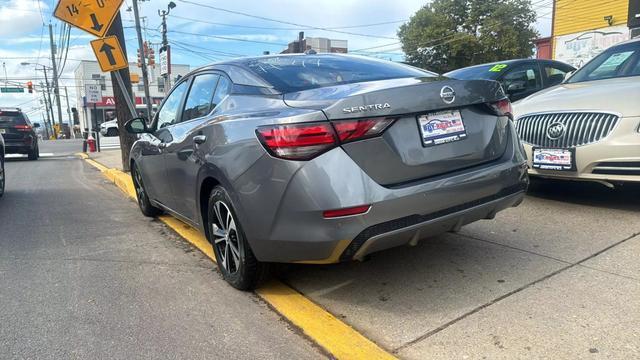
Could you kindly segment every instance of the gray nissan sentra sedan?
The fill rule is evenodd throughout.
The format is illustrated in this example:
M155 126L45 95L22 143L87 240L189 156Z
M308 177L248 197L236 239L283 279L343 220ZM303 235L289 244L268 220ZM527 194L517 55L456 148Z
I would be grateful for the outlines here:
M300 54L237 59L197 69L177 82L149 126L144 119L133 119L125 126L129 132L140 134L130 153L131 169L140 207L145 216L154 216L164 210L201 229L212 244L221 273L231 285L242 290L254 287L272 262L331 263L360 259L373 252L406 244L415 245L420 239L450 231L477 220L493 218L497 212L520 203L528 185L526 160L512 122L510 103L497 82L482 80L460 81L440 77L436 74L404 65L363 57L328 54Z

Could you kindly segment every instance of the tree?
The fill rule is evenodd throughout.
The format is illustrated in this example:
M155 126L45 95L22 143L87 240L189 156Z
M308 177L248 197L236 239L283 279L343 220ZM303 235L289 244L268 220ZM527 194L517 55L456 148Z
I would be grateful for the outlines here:
M536 20L536 15L532 8L530 0L435 0L417 11L408 22L401 26L398 32L407 63L441 73L471 65L517 58L527 58L533 54L533 40L538 37L538 32L532 27Z

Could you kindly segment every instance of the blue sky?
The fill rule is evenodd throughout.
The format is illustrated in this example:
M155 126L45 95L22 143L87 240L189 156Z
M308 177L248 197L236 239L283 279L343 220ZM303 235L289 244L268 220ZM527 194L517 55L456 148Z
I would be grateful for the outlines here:
M298 0L255 0L225 1L203 0L174 0L177 6L168 19L169 39L173 44L172 62L197 66L239 55L259 55L264 51L279 52L291 41L296 38L301 25L307 25L302 29L308 37L325 37L348 40L350 51L375 47L364 54L397 60L402 59L402 53L396 37L397 28L427 2L423 0L382 1L346 0L302 1ZM50 66L50 55L47 25L51 22L54 26L54 40L60 37L61 23L51 16L56 2L51 0L0 0L0 83L4 83L6 77L11 82L41 81L43 74L34 70L35 66L21 66L21 62L36 62ZM60 78L61 86L69 86L71 106L75 106L75 90L72 77L79 60L93 60L94 57L88 44L95 37L74 28L70 33L69 50L65 66ZM155 44L161 42L159 9L166 9L168 1L151 0L139 2L145 25L145 38ZM0 106L22 106L36 122L41 116L38 94L0 94ZM126 44L130 61L135 61L137 42L133 26L133 12L127 10L131 5L131 0L125 0L121 10L125 28ZM550 24L551 0L534 0L534 6L539 16L537 27L543 36L549 34ZM270 21L256 17L275 19L283 22ZM211 7L221 8L231 11L221 11ZM239 13L251 14L253 18ZM387 24L364 26L379 23Z

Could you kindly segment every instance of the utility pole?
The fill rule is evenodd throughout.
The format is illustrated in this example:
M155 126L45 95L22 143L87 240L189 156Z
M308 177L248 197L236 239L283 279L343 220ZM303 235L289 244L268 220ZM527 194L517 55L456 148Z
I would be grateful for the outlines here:
M62 126L62 112L60 99L60 95L58 81L58 76L57 67L55 59L55 46L53 38L53 32L52 25L50 22L49 26L50 44L53 75L54 94L57 102L57 108L60 126ZM54 129L54 135L58 136L56 135Z
M150 120L152 112L152 106L149 88L149 83L148 76L147 65L143 48L143 42L138 6L138 0L133 0L133 9L134 13L136 30L137 34L139 51L141 52L141 67L143 82L145 96L145 100L148 117Z
M163 56L162 53L165 53L167 64L167 73L163 74L164 80L164 84L165 94L169 94L168 93L171 87L170 81L171 79L171 67L170 46L168 42L167 35L167 27L166 18L169 14L172 9L176 7L176 4L172 1L170 1L167 7L167 10L158 10L158 14L162 17L162 46L160 49L161 60Z
M51 122L50 119L49 110L49 106L47 100L47 96L45 96L45 92L42 93L42 94L44 101L45 110L46 114L45 131L45 133L48 140L50 136L49 130L49 126ZM40 83L41 87L43 87L44 88L42 83Z
M64 87L67 110L69 125L70 134L70 138L75 138L75 135L73 129L73 121L71 113L71 109L69 104L68 91L66 86Z
M50 85L48 79L47 71L45 66L42 66L45 78L45 86L46 84L45 90L48 97L48 110L50 111L51 115L51 125L52 127L54 123L55 125L55 120L53 114L53 109L51 99L50 89Z
M127 67L123 69L111 72L111 76L113 88L114 97L116 105L115 109L119 131L119 136L120 140L122 165L124 171L130 171L129 154L132 146L136 139L134 135L124 131L126 122L131 119L132 115L127 104L127 98L135 104L132 94L131 82L129 68ZM120 12L118 12L106 35L112 35L117 37L122 49L125 60L127 58L125 37ZM121 77L122 86L120 86L117 76Z

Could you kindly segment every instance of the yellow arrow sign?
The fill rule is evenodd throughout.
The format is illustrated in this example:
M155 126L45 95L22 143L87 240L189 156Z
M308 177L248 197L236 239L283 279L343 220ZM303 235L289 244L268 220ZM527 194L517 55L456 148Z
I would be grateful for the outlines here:
M59 19L99 37L103 37L111 25L123 1L124 0L60 0L58 3L54 12L54 16Z
M101 39L94 40L90 42L99 64L103 72L109 72L128 67L128 62L125 57L119 42L116 36L109 36Z

